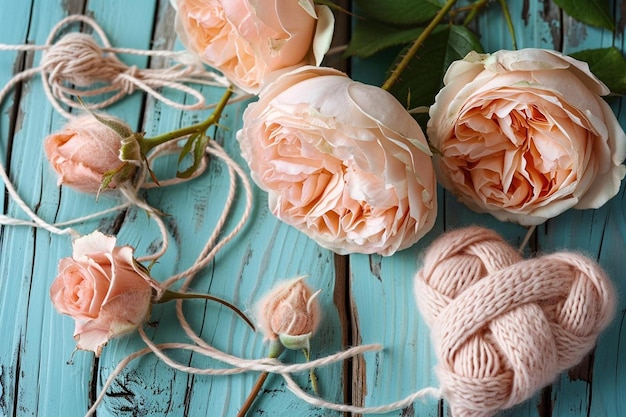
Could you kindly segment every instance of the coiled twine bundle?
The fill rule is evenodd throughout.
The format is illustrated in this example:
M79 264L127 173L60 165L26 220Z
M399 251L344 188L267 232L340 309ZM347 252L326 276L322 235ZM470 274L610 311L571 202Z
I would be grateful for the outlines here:
M563 252L525 260L495 232L476 226L447 233L438 238L425 253L423 266L416 275L415 290L419 308L431 329L432 340L438 361L436 370L444 398L449 401L453 416L491 416L499 410L508 408L529 398L539 389L554 380L559 373L577 364L593 347L598 335L610 322L615 306L614 292L609 279L597 264L580 254Z

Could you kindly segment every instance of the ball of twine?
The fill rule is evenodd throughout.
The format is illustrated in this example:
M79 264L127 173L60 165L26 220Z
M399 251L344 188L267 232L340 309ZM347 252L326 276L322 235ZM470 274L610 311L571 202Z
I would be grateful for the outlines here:
M429 247L424 256L423 266L416 275L415 290L419 308L429 326L438 362L436 371L444 398L449 401L453 416L491 416L499 410L508 408L529 398L539 389L552 381L563 371L577 364L594 346L597 336L610 323L615 307L614 291L605 273L595 262L577 253L561 252L525 260L495 232L479 227L469 227L444 234Z
M207 104L201 91L186 84L207 85L229 87L230 83L227 78L205 67L196 56L185 51L151 50L112 47L105 33L95 20L83 15L70 15L58 22L52 29L44 45L8 45L0 43L0 50L34 51L43 50L40 66L23 71L15 75L0 91L0 102L15 85L37 74L41 75L45 93L53 107L66 118L73 118L72 114L61 105L66 105L69 109L87 107L94 110L105 108L136 91L142 91L169 106L183 110L196 110L214 107L214 104ZM128 54L164 58L174 63L162 68L140 68L126 65L116 54ZM74 23L80 23L90 28L100 39L100 44L91 34L72 32L61 35L63 29ZM188 103L178 102L168 98L161 91L165 89L176 90L186 94L196 100ZM78 97L88 98L92 100L79 100ZM237 99L244 99L248 95L242 95Z

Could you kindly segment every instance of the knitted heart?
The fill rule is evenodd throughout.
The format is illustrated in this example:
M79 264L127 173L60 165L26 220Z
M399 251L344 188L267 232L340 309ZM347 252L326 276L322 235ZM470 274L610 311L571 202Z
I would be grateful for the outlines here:
M525 260L495 232L479 227L471 227L446 233L438 238L425 252L423 266L416 275L415 292L419 308L430 328L432 340L438 361L436 370L444 398L449 401L453 416L488 416L530 398L537 390L553 381L559 373L577 364L594 347L597 336L609 323L615 307L614 291L607 276L597 264L580 254L563 252Z

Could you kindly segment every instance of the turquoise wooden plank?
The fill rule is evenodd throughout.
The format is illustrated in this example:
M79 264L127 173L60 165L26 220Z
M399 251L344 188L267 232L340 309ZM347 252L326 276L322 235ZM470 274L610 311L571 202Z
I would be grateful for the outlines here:
M25 228L3 228L2 284L3 294L2 322L13 324L13 336L2 345L2 366L4 370L3 389L5 395L3 410L8 415L36 415L40 413L39 398L46 398L46 369L39 366L40 361L46 362L55 346L54 337L47 338L50 329L54 335L55 326L50 319L50 305L44 301L46 285L40 285L41 270L48 262L47 257L34 261L35 253L41 253L44 246L49 246L48 237ZM20 101L17 133L11 149L11 175L26 200L32 204L42 203L41 208L45 210L46 201L41 195L41 188L44 181L41 162L40 139L51 123L51 112L41 105L37 124L27 122L30 106L24 101ZM12 24L7 22L3 27L10 29L16 24L25 28L16 32L25 34L24 38L2 38L12 43L21 43L26 40L43 41L37 30L45 31L47 26L35 24L41 16L34 12L36 8L54 17L61 17L64 11L56 5L46 7L28 2L22 2L18 10L27 11L25 15L19 11L15 14L24 20ZM30 98L38 96L40 102L45 102L41 90L29 83L24 86L23 95ZM23 217L19 210L10 201L5 212L10 215ZM7 136L2 136L4 152L9 149ZM50 407L54 409L54 401L50 401ZM5 4L1 7L5 10L9 6ZM42 390L33 389L41 385ZM8 120L3 117L3 124ZM56 252L51 250L51 257Z

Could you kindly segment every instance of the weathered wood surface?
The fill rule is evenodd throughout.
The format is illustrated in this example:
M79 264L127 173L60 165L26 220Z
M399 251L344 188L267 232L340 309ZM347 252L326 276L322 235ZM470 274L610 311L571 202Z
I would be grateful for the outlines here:
M255 190L253 217L247 226L191 284L194 289L220 296L248 308L278 280L308 273L311 285L322 289L323 325L313 341L313 357L320 357L357 343L382 343L384 352L317 370L323 398L373 406L397 400L416 390L437 384L428 329L419 315L411 291L420 253L442 230L477 223L500 231L512 244L519 244L526 229L472 213L446 193L439 194L440 211L436 226L427 237L412 248L387 258L360 255L337 257L274 218L267 211L264 193ZM49 302L48 288L56 273L58 259L71 254L70 238L27 227L0 228L0 416L82 416L119 360L145 345L136 334L110 342L99 360L86 352L73 353L73 321L56 313ZM600 210L570 211L540 227L527 251L547 252L565 248L583 251L599 261L612 277L620 295L616 319L601 337L596 350L586 360L529 401L500 415L513 417L582 416L626 416L626 364L622 331L625 306L626 195L622 192ZM64 121L47 102L38 76L15 89L0 107L0 156L21 196L44 220L61 221L115 205L114 198L95 199L58 186L40 147L45 135L61 127ZM176 371L149 355L132 362L107 392L98 416L234 416L255 382L256 374L216 377L196 376ZM115 46L135 48L169 48L176 43L172 27L173 12L166 0L0 0L0 44L44 43L52 26L67 14L84 13L97 19ZM228 173L220 161L212 161L206 175L184 185L148 191L142 194L152 205L171 215L167 219L172 245L163 259L152 268L156 279L164 279L190 266L218 219L228 188ZM520 47L549 47L569 51L613 45L623 50L622 26L616 35L574 23L546 0L509 1ZM243 357L260 358L267 354L263 337L248 330L229 311L210 303L188 301L184 309L192 325L210 344ZM110 112L151 136L203 118L207 112L180 112L137 94L112 107ZM82 234L96 229L117 234L120 243L134 245L139 256L154 250L160 239L157 227L141 210L131 209L77 227ZM249 415L265 416L321 416L341 414L311 407L298 400L277 376L271 376ZM187 341L174 316L174 305L156 305L148 333L156 342ZM511 47L509 37L495 3L478 21L483 44L488 51ZM15 72L38 65L42 53L0 52L0 86L4 85ZM245 104L231 105L216 138L240 162L235 136ZM430 399L387 416L438 416L445 412L445 405ZM376 82L379 62L353 61L352 70L355 78ZM182 363L200 367L220 366L199 356L179 351L172 356ZM141 67L161 65L159 60L124 55L124 61ZM26 218L5 193L2 213L15 217ZM625 127L626 117L620 100L613 107ZM216 100L222 92L207 87L206 95ZM303 361L301 355L284 355L284 361ZM308 389L307 375L301 374L298 381ZM615 1L616 19L620 20L620 2ZM237 212L243 209L240 195Z

